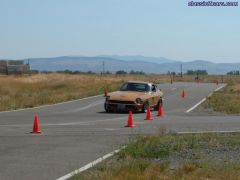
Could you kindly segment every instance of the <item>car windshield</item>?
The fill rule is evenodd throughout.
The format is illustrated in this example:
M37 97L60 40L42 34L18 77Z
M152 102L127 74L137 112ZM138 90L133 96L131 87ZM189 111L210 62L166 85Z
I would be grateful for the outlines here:
M124 83L120 89L120 91L137 91L146 92L150 91L150 88L148 84L140 83Z

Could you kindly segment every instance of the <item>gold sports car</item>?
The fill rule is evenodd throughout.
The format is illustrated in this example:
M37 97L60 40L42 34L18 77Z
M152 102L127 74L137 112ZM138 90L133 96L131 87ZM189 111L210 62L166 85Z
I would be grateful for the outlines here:
M132 81L128 82L125 82L121 87L119 91L113 92L109 94L106 98L104 106L106 111L106 112L127 111L142 112L146 112L149 105L152 109L153 108L157 109L160 103L162 103L162 99L163 95L162 91L158 89L157 85L151 83L145 82L141 82Z

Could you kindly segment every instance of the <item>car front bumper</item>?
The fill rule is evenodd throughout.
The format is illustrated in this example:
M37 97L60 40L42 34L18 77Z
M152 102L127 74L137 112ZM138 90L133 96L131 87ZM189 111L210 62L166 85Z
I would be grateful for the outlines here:
M136 112L140 112L142 111L143 105L141 104L129 104L115 103L111 103L105 102L105 110L110 111L117 112L121 112L119 111L124 112L131 111Z

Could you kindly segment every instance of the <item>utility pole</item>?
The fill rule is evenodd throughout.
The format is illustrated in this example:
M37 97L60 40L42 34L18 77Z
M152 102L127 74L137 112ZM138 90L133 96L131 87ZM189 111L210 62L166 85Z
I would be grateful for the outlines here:
M104 76L105 72L105 62L103 60L102 66L103 70L102 68L102 73Z
M183 77L182 68L182 63L181 65L181 81Z

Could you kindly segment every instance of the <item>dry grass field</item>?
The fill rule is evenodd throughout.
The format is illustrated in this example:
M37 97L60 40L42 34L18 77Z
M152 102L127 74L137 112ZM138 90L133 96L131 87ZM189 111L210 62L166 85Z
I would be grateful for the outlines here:
M214 111L230 114L239 114L240 112L240 83L235 81L230 81L225 89L222 91L215 92L210 98L209 96L207 100L203 105L203 107L206 109L211 109Z

